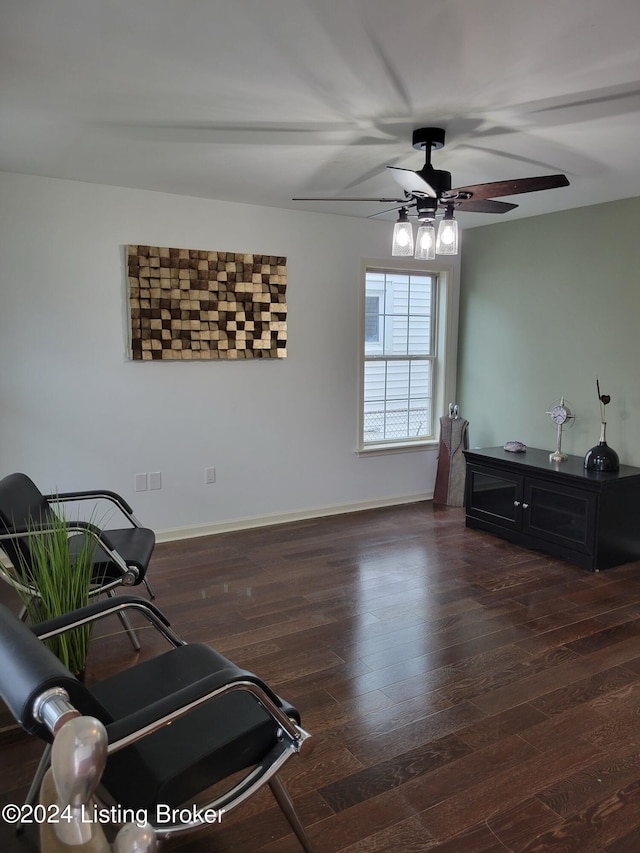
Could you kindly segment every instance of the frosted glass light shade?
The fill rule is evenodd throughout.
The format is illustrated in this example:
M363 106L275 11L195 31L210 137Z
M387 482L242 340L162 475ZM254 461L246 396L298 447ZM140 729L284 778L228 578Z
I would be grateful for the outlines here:
M412 256L414 250L413 229L408 217L407 211L404 207L400 212L398 220L394 226L392 245L392 256Z
M435 230L432 222L427 221L421 223L418 229L416 239L415 258L421 260L430 260L435 259L435 249L436 239Z
M458 234L458 222L452 217L448 219L448 213L441 221L438 228L436 247L436 253L440 255L454 255L458 254L459 239Z

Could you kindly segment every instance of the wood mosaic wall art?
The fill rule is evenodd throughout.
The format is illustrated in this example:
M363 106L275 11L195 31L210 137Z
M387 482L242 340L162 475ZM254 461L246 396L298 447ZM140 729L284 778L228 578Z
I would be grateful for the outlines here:
M287 332L286 278L286 257L129 245L127 249L131 335L131 358L135 360L188 360L282 358L286 356Z

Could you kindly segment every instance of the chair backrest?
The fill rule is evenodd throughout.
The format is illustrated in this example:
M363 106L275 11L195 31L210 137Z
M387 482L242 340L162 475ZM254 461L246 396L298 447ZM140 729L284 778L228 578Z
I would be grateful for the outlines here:
M48 689L60 687L67 691L71 703L82 715L95 716L106 724L113 720L89 691L21 620L4 605L0 605L0 695L16 720L29 734L35 734L48 741L52 738L45 726L33 717L33 706L35 699Z
M0 479L0 535L31 527L37 524L51 521L56 516L49 503L30 478L22 473L15 473ZM24 539L16 540L1 540L0 544L18 572L30 565L30 554L26 535Z

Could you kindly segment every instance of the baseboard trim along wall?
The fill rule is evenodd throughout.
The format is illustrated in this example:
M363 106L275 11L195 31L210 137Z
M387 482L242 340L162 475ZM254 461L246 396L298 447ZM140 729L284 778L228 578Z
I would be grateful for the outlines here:
M433 500L433 492L376 500L364 501L325 507L321 507L270 515L245 518L213 523L208 523L156 531L156 541L160 543L261 527L282 524L290 522L384 507Z

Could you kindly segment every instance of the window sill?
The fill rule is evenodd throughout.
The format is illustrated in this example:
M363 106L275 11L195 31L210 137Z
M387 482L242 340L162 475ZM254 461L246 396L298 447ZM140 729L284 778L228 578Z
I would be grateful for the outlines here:
M437 451L439 447L439 442L435 440L427 440L429 441L406 443L373 445L367 447L356 449L356 454L363 457L385 455L408 452L429 451Z

